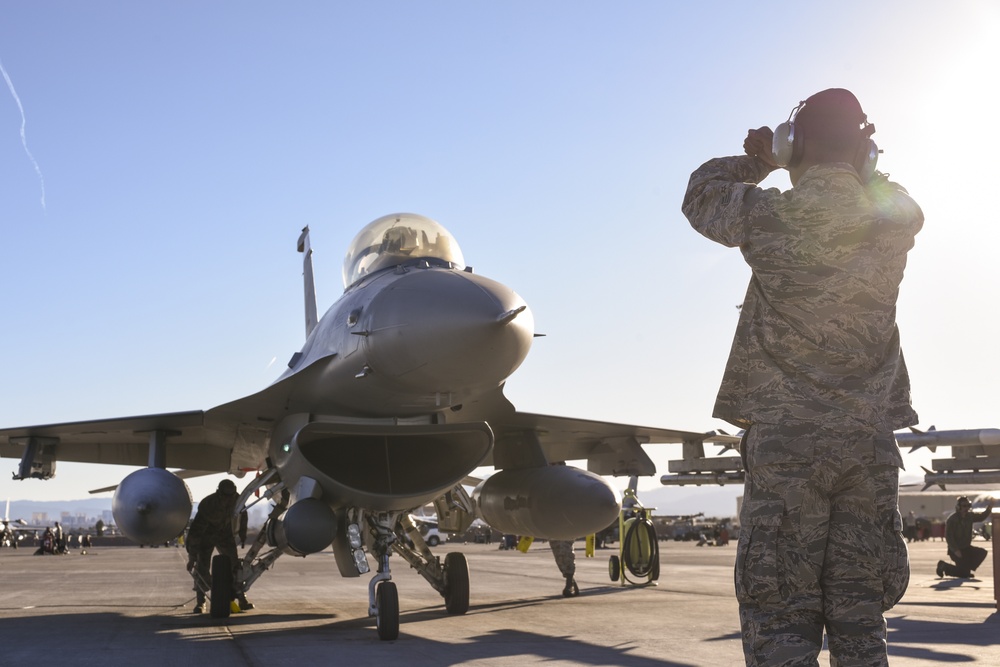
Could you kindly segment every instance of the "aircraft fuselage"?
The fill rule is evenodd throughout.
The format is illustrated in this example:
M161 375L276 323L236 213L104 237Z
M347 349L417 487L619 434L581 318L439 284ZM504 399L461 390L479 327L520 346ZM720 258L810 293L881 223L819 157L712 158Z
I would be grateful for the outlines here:
M294 355L290 369L277 380L296 382L296 410L322 414L351 414L373 417L404 417L429 414L452 408L501 385L521 363L529 351L533 335L533 319L524 302L514 291L497 282L466 271L422 260L379 272L350 287L320 320L300 353ZM317 364L323 365L318 373L298 374Z

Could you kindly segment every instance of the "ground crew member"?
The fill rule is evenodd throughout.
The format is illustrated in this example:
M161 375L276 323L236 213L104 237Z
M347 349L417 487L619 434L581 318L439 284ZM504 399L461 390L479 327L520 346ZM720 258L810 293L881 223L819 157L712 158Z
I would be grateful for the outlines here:
M238 559L233 528L233 516L237 499L237 491L235 483L228 479L224 479L218 484L217 491L207 496L199 503L196 515L190 526L185 542L188 555L187 571L198 574L195 578L196 604L193 613L204 613L206 593L210 591L211 581L211 563L213 550L217 550L222 555L228 556L234 567L234 589L241 611L255 608L247 599L235 578L235 569ZM240 514L239 536L241 543L245 543L247 528L247 515L245 511Z
M53 530L54 548L54 553L66 553L65 535L64 531L59 522L55 522Z
M713 415L746 429L741 446L746 476L735 574L746 665L815 665L827 630L833 665L887 665L884 611L895 605L905 590L910 572L898 509L898 472L902 462L892 431L916 423L895 318L896 302L908 252L924 220L921 210L902 188L874 170L877 149L870 138L874 131L855 96L845 89L827 89L808 98L773 132L768 126L748 131L742 156L711 159L692 174L681 209L696 230L722 245L739 248L752 273ZM780 166L788 169L793 188L785 192L755 185Z
M936 570L938 578L946 576L961 578L972 578L972 574L983 561L988 553L985 549L971 545L974 523L989 519L993 508L993 498L989 500L986 508L981 512L971 512L971 502L968 497L962 496L957 499L955 512L947 519L946 526L947 553L955 564L939 561Z
M573 547L574 540L550 540L549 545L554 556L558 568L567 581L562 593L564 597L569 597L579 595L579 588L574 579L575 573L575 555Z

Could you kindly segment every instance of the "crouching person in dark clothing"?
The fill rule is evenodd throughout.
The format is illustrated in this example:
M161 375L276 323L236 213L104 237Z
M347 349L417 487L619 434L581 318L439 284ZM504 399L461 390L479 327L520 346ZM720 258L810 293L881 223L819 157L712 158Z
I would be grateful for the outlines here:
M972 578L972 574L987 556L987 550L971 545L974 523L989 519L993 508L992 498L983 512L971 512L971 501L963 495L957 499L955 513L948 518L946 525L946 535L948 554L955 565L942 561L938 562L936 572L938 577L947 576L959 578Z
M186 541L188 556L187 570L194 575L197 599L194 613L204 613L206 595L211 589L211 563L213 551L228 557L233 567L233 588L241 610L253 609L254 605L248 601L235 578L235 574L238 561L233 523L235 505L238 498L236 486L230 479L224 479L219 483L217 491L207 496L199 503L197 513L190 527ZM247 528L247 515L245 511L240 514L239 535L241 543L245 543Z

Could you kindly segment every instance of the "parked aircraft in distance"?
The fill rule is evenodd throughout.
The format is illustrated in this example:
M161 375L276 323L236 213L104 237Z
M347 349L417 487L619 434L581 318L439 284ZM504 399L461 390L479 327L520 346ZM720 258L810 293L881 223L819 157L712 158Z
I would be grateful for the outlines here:
M18 548L29 537L34 538L36 535L45 531L46 526L29 525L24 519L10 519L10 501L8 497L6 504L4 516L0 523L0 547L5 547ZM33 539L31 543L33 546Z
M265 527L237 565L237 587L245 592L282 554L304 556L332 546L340 575L353 578L368 572L371 557L378 568L369 585L369 611L383 640L399 636L399 599L390 571L390 553L398 553L443 596L448 613L463 614L469 607L469 569L463 553L449 553L442 561L432 554L408 513L433 501L441 531L462 532L477 516L501 532L552 539L572 539L605 528L619 515L621 496L601 475L653 475L656 469L641 445L648 442L701 444L707 434L521 413L503 396L504 383L526 357L535 334L531 310L514 291L467 268L457 242L440 223L418 215L403 213L381 217L360 230L347 253L343 272L345 291L320 320L317 312L308 227L299 238L298 250L304 254L306 342L274 383L257 393L208 410L0 430L0 455L21 459L16 479L52 477L58 460L148 466L127 476L114 491L113 511L118 528L135 542L156 544L182 533L191 515L190 492L181 478L200 472L257 473L238 498L236 514L260 502L273 502ZM213 576L212 614L229 614L229 576ZM481 465L498 469L469 495L462 486L468 474ZM226 556L215 556L212 571L227 572L232 568ZM587 470L552 463L587 459Z

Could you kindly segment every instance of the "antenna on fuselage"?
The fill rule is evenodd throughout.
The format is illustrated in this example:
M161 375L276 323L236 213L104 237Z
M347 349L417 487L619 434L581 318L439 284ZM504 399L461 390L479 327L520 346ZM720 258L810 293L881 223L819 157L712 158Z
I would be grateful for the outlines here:
M313 273L312 254L309 239L309 227L306 226L299 237L297 247L298 252L304 253L303 266L305 313L306 334L307 338L316 326L318 321L316 293Z

